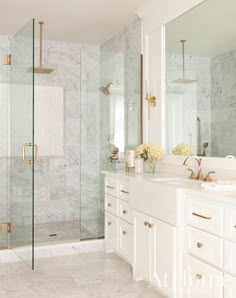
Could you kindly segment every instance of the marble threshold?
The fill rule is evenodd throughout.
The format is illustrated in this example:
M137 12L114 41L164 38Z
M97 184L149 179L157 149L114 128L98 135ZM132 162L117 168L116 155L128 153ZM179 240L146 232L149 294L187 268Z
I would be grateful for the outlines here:
M75 242L59 244L39 246L36 246L34 251L35 259L39 259L43 258L63 256L70 255L74 255L83 253L98 252L104 251L104 239L99 239L97 240L91 240ZM28 259L31 254L31 247L29 246L19 248L7 250L0 250L0 264L3 263L20 262L24 259ZM20 257L17 256L22 256Z

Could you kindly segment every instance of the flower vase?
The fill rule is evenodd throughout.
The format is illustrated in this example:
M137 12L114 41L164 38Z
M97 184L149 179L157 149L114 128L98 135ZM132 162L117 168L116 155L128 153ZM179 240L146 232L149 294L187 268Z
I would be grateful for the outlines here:
M147 160L144 165L145 169L145 172L148 173L155 173L156 169L156 165L157 163L155 161L151 160Z

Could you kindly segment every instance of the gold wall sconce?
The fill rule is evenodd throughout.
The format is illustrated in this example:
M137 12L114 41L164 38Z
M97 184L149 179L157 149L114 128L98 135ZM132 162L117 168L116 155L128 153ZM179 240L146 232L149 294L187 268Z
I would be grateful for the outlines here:
M148 118L150 121L150 110L151 106L152 108L156 107L157 103L157 100L156 96L152 95L151 96L150 88L148 84L148 81L146 81L146 90L147 90L145 99L147 100L148 104Z
M11 65L11 55L5 54L3 54L2 57L2 65Z

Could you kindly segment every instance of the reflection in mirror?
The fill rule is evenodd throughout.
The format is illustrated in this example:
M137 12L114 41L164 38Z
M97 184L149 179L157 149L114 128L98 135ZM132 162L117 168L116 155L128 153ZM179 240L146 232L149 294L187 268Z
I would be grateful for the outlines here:
M140 83L141 67L141 62L140 55L136 54L120 52L104 51L101 60L100 85L101 117L100 122L102 133L102 149L103 161L102 163L103 169L108 169L111 167L120 168L124 168L124 158L126 150L135 148L140 143L141 135L141 122L140 118L141 110L141 87Z
M171 154L176 147L181 144L191 145L192 154L204 156L223 157L230 155L236 156L236 35L235 31L236 23L236 2L232 0L208 0L166 25L166 114L166 145L167 153ZM175 151L175 154L185 154L183 150Z

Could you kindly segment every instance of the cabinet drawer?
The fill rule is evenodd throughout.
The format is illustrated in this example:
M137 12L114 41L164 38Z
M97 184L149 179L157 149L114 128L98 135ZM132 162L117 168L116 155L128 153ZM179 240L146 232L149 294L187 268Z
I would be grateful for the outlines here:
M236 209L230 209L226 208L225 211L225 223L224 232L226 237L231 239L236 240Z
M118 199L108 195L105 195L105 211L109 212L115 215L118 215Z
M210 234L187 226L186 231L185 248L187 252L204 260L218 267L223 268L223 240L220 238L216 236Z
M129 197L129 185L128 181L119 181L118 191L118 195L120 199L127 201L128 201Z
M187 276L186 280L188 284L187 285L184 296L186 298L223 298L223 272L220 271L211 266L208 265L190 256L185 256L185 268Z
M130 264L131 260L131 252L132 230L131 225L121 220L118 220L118 238L119 236L118 243L118 250L119 254L125 258Z
M227 274L225 274L224 279L224 298L235 298L236 294L236 278L231 276Z
M128 203L125 202L120 200L119 203L119 217L124 220L130 223L131 223L131 210Z
M223 208L200 200L194 199L188 199L187 204L187 213L186 215L188 224L197 228L200 229L210 232L217 235L223 235Z
M105 194L111 195L112 196L117 197L117 191L118 189L117 184L117 180L106 177L105 180L105 186L104 184L105 189L104 190Z
M225 240L224 247L224 252L225 250L224 257L224 270L227 272L232 274L236 276L236 243ZM236 292L235 295L236 297Z
M116 217L111 214L107 212L105 212L105 247L106 251L117 251L118 245L117 241L118 227L118 221L117 217Z

